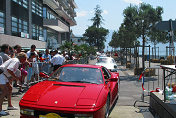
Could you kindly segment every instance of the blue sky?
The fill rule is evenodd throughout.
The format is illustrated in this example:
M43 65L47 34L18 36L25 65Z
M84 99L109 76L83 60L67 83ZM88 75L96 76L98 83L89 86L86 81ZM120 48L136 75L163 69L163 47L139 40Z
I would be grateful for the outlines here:
M75 17L75 19L77 23L77 25L72 27L71 28L73 32L76 36L80 36L85 33L85 31L88 27L92 25L92 21L89 20L93 17L94 17L94 10L97 4L98 5L99 5L103 12L102 15L104 19L104 23L102 26L107 29L111 31L117 31L123 21L123 10L129 6L130 4L134 5L138 5L143 2L146 3L151 4L155 9L157 6L161 6L164 10L164 12L162 15L163 21L167 21L170 19L175 20L176 18L176 0L75 0L76 5L77 3L78 8L76 9L77 17ZM106 49L104 50L107 50L108 43L111 39L111 36L110 33L105 44ZM161 47L163 46L162 44ZM109 48L111 51L110 47Z
M108 29L111 30L118 30L118 29L123 21L123 10L129 6L131 2L132 5L139 5L139 3L143 3L142 2L151 4L155 9L158 5L159 6L163 7L164 11L163 15L163 20L167 20L171 19L175 20L176 18L176 0L75 0L76 5L77 3L78 8L76 9L77 15L77 16L75 19L77 23L77 25L70 28L72 29L74 34L76 35L80 35L84 34L86 28L87 30L88 26L91 26L92 24L93 23L89 20L94 16L94 9L98 3L100 6L100 7L103 11L102 15L105 21L104 20L104 25L102 25L103 27Z

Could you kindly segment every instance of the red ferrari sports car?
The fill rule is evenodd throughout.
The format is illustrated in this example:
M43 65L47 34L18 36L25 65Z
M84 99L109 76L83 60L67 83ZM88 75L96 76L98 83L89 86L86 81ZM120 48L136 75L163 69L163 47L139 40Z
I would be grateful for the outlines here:
M21 118L107 118L118 98L119 92L119 83L120 85L119 73L115 72L111 72L103 66L91 65L69 64L67 65L63 65L52 74L48 78L48 75L46 80L35 85L30 88L25 94L20 101L19 105L20 109Z

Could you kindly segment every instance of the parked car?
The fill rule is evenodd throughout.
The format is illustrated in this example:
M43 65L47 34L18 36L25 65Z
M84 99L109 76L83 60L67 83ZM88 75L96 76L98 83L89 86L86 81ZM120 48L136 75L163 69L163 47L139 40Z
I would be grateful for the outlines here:
M119 77L119 73L115 72L111 72L103 66L89 65L72 64L68 64L62 66L58 69L49 77L43 73L40 73L40 76L48 78L46 81L40 82L29 89L24 95L19 102L21 118L47 118L52 117L63 118L61 117L68 118L107 118L111 110L116 103L119 95L119 84L120 80Z
M106 67L108 69L113 72L117 71L117 65L115 61L112 57L100 57L97 61L95 65L98 65Z

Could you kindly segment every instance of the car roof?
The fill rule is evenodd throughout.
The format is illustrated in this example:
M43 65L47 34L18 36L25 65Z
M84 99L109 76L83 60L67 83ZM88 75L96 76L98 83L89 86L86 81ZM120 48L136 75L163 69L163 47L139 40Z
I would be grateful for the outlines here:
M60 67L82 67L91 68L95 68L99 69L103 67L101 66L88 64L67 64Z

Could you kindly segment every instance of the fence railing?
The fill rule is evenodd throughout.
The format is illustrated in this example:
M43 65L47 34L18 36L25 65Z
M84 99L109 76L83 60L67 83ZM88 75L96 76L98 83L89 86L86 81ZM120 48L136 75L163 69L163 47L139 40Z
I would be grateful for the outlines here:
M149 67L144 69L144 70L139 77L138 84L139 85L141 86L142 94L141 93L141 98L140 100L136 100L134 104L134 106L135 106L137 102L149 103L149 98L147 101L144 99L146 96L150 96L150 92L152 92L158 90L158 89L162 91L163 89L164 91L164 82L163 71L160 66L155 66L157 67ZM166 74L168 74L167 72Z

